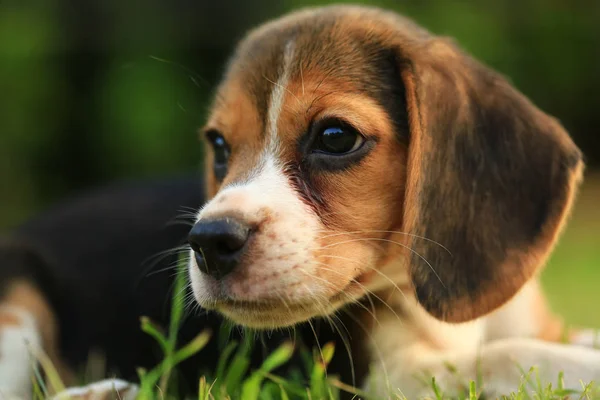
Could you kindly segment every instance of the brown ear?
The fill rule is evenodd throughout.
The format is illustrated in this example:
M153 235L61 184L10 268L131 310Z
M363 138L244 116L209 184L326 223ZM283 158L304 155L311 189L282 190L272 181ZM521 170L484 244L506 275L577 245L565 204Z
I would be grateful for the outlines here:
M583 168L581 153L558 122L538 109L501 77L462 53L453 45L443 39L436 39L421 48L402 52L402 73L406 91L410 130L407 184L404 217L404 231L412 234L411 275L418 300L428 312L439 319L454 322L466 321L490 312L510 299L539 268L552 248L571 205ZM417 238L425 237L444 246L448 251L435 243Z

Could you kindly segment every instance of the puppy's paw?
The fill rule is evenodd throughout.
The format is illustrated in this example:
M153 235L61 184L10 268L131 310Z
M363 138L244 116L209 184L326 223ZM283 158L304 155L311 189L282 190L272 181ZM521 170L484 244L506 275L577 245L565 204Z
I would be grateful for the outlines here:
M588 347L596 349L600 349L600 330L590 329L584 329L576 332L572 334L569 340L570 344Z
M138 394L139 388L137 385L122 380L114 379L107 379L86 386L70 388L56 395L51 399L56 400L134 400Z
M29 314L19 309L8 307L0 307L0 399L31 399L31 385L33 358L30 350L40 347L41 339L34 320Z

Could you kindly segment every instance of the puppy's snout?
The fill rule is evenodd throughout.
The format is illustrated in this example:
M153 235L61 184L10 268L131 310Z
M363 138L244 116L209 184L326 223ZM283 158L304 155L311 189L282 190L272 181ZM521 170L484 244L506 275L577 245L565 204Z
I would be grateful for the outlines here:
M197 263L201 271L218 279L222 278L233 270L236 266L245 250L247 242L251 233L251 228L248 224L232 218L219 219L204 221L200 221L195 224L188 235L188 241L196 256Z

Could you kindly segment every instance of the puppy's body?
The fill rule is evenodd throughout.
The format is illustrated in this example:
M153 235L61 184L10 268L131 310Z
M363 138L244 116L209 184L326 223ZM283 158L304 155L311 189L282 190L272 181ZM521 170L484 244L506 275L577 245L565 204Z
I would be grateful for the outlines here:
M146 315L160 323L167 322L172 269L153 276L147 273L165 268L174 261L174 255L168 254L165 260L146 272L156 261L161 252L181 245L187 230L186 226L174 223L184 207L196 207L202 199L200 182L196 179L183 179L173 181L126 184L104 189L69 202L48 212L17 229L10 241L2 243L2 270L3 294L7 296L16 282L30 285L41 291L52 309L51 335L57 337L56 349L60 349L60 358L73 369L84 365L91 353L97 351L104 355L109 368L118 367L119 376L129 379L134 378L136 364L152 365L154 359L148 338L139 330L139 315Z
M549 314L537 283L538 273L556 240L568 214L583 168L580 152L559 123L535 107L500 76L473 60L446 39L438 38L395 14L362 7L336 6L297 12L256 29L239 45L218 90L214 106L203 133L213 149L207 155L207 202L198 213L190 237L189 275L194 296L202 307L219 312L237 323L256 328L281 328L328 316L368 298L375 300L349 312L352 325L364 334L352 338L353 350L366 346L369 354L355 358L355 365L372 364L364 386L380 395L400 391L410 398L428 394L430 389L414 375L431 374L448 393L458 393L462 383L456 376L472 379L483 373L486 392L493 395L516 389L522 379L519 367L538 365L542 381L554 381L562 370L568 387L600 377L600 351L555 343L561 336L560 324ZM105 291L134 292L132 275L115 274L119 281L105 280L97 263L84 272L72 268L95 256L109 264L117 252L163 250L184 235L180 230L167 238L155 237L157 246L129 246L132 237L124 237L112 252L83 243L65 273L50 271L59 288L81 273L104 285ZM62 338L71 318L86 322L90 311L67 314L62 310L77 306L28 277L55 311ZM138 313L157 314L146 291L140 299L122 297L123 314L100 319L123 318L129 332L134 332ZM79 288L71 297L89 299L79 304L88 310L104 300ZM107 347L112 339L103 322L93 329L100 347ZM140 362L133 354L131 359L117 351L115 365ZM155 301L164 301L166 279L150 291L162 294ZM163 211L182 199L173 197L158 209ZM9 271L5 282L15 282L18 275ZM148 226L134 232L143 239ZM447 362L457 367L458 375L447 369ZM62 340L62 354L71 344ZM53 243L44 236L40 243Z

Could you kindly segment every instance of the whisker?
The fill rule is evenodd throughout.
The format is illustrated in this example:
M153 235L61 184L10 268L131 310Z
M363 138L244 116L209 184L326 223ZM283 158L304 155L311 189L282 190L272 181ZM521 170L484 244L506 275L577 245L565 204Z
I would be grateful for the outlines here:
M175 220L179 220L183 219L190 220L193 222L195 222L196 216L197 215L185 212L185 213L183 212L172 218Z
M194 309L189 307L196 306L200 306L198 305L200 304L195 301L195 297L192 290L190 290L186 295L184 298L184 308L192 313L193 313ZM189 288L189 283L188 286Z
M331 237L347 235L365 233L382 233L399 234L408 236L428 241L435 244L439 246L447 252L452 256L452 254L450 250L440 243L432 239L422 236L405 232L400 231L384 230L356 230L358 231L339 232L332 234L321 236L317 239L322 239Z
M192 213L197 214L198 210L197 208L186 206L180 206L179 210L184 211L188 211Z
M286 308L289 314L292 315L293 313L290 306L283 295L279 292L276 292L277 297L278 297Z
M329 298L323 295L315 297L322 298L324 302L317 302L317 304L321 305L319 313L320 317L326 319L332 329L336 331L341 340L346 352L351 365L351 376L353 385L356 385L356 379L354 363L352 352L349 340L350 336L350 332L343 322L335 313L329 314L330 311L325 307L325 303L329 303ZM346 334L344 334L336 322L339 322L342 326ZM305 283L304 286L309 293L313 293ZM350 295L348 297L350 301L356 301ZM314 328L312 327L314 334Z
M263 78L267 80L269 82L283 89L297 100L298 103L300 103L300 99L292 92L286 87L278 83L271 80L267 77L263 75Z
M329 69L329 70L323 77L319 82L313 91L313 94L316 93L316 92L325 81L327 78L331 76L334 72L334 70L333 69Z
M354 360L349 340L350 340L350 333L348 329L338 316L335 313L330 316L328 314L327 319L330 321L333 328L338 334L346 351L350 364L352 385L356 387L356 377L355 373ZM347 334L347 336L341 331L335 322L338 321L343 327ZM333 320L334 317L337 320Z
M185 250L189 250L189 248L187 244L183 245L182 245L171 248L157 253L152 256L149 257L143 261L142 260L142 264L144 264L158 257L163 257L177 254ZM164 258L160 258L159 261L160 261Z
M369 293L378 300L390 310L396 317L399 321L403 321L392 307L380 297L365 286L352 278L352 282L358 285L367 293ZM315 261L315 263L325 266L325 268L321 267L321 268L330 272L336 273L341 276L347 276L331 268L331 266L327 264ZM309 274L310 278L317 279L326 283L330 284L334 288L338 288L334 284L330 282L325 279ZM301 271L306 273L306 271Z
M321 345L319 341L318 336L315 329L313 324L311 320L310 319L307 321L313 333L316 343L318 349L322 360L326 359L324 357L324 356Z
M329 69L329 70L323 77L312 92L312 95L314 95L327 78L331 76L334 72L334 69ZM307 109L305 113L308 114L312 108L316 101L316 97L311 103Z
M178 215L171 219L165 226L169 226L184 222L188 225L192 226L196 222L197 216L198 211L188 207L186 207L190 209L186 211L185 207L182 207Z
M305 112L305 114L308 114L309 112L313 107L316 102L330 95L340 92L339 90L333 90L335 91L328 92L314 98Z
M324 246L320 248L312 249L315 250L320 250L325 249L342 244L364 241L375 241L386 242L398 245L408 250L417 256L425 262L431 269L434 274L440 282L444 288L448 289L443 282L438 274L430 263L421 255L416 251L408 246L405 245L399 242L388 239L380 238L357 238L355 239L351 239L334 243Z
M363 308L373 317L376 322L380 325L378 320L375 314L375 306L370 296L373 293L363 286L363 288L366 292L366 296L371 306L371 310L363 304L357 299L349 295L350 294L343 293L348 301L348 302L353 304L357 304ZM306 271L302 271L310 277L310 278L320 280L327 284L337 290L337 287L333 283L328 281L324 279L313 275ZM330 269L326 269L332 272L337 272ZM326 310L322 314L326 315ZM326 263L322 265L328 266ZM338 274L343 275L339 271ZM360 285L357 281L356 283Z
M351 313L344 309L345 314L355 322L363 331L367 336L370 341L374 347L376 353L378 358L379 358L379 362L383 370L387 386L388 386L388 392L391 387L389 376L382 354L381 350L371 334L370 330L367 329L360 319L355 316Z
M158 264L168 257L178 255L189 250L188 244L186 244L162 251L155 254L142 261L141 265L148 263L150 264L142 270L139 274L134 285L134 288L137 288L138 286Z
M404 292L397 284L397 283L386 274L381 271L377 268L366 263L362 263L352 259L345 257L333 255L324 254L320 256L330 258L339 259L355 263L361 267L365 267L369 269L374 271L384 278L388 280L399 293L403 296L405 300L409 300Z
M194 222L193 221L179 220L174 220L167 222L166 226L170 226L181 225L192 227L194 226Z
M191 208L189 209L181 209L178 211L178 215L183 216L187 216L195 218L197 217L198 210L196 210Z
M175 260L166 267L158 270L153 271L147 274L146 277L150 277L157 274L171 270L175 269L176 270L179 265L181 260L176 260ZM185 257L181 259L187 264L191 261L191 257ZM179 271L176 271L175 274L171 275L172 278L172 276L176 276Z

